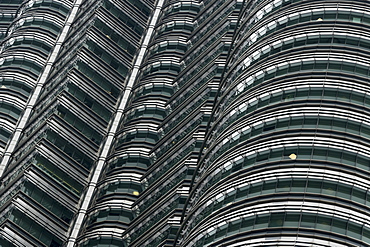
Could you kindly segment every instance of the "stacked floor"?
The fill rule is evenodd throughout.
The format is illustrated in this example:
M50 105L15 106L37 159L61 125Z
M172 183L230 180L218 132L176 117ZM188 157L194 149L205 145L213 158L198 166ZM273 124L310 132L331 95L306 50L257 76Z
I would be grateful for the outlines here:
M0 246L225 246L368 246L370 242L369 208L370 132L369 112L370 102L369 89L370 7L367 1L263 0L139 0L90 0L60 1L44 0L0 1L0 60L0 149L2 156L0 167Z

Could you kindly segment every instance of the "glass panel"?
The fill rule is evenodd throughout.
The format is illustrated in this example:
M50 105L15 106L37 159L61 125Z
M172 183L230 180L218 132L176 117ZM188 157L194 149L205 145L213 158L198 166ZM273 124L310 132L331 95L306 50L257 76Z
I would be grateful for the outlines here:
M300 215L296 214L289 214L289 212L286 216L285 222L284 223L284 227L293 227L295 228L299 226L300 219Z
M306 184L306 180L296 180L296 179L292 181L292 187L291 191L294 192L304 192L305 190Z
M316 180L309 180L308 183L307 188L307 192L312 193L320 193L321 191L322 181Z
M254 221L255 220L254 217L252 218L247 218L243 219L241 226L241 227L240 231L244 231L243 232L253 229Z
M317 217L317 221L316 228L317 228L321 230L323 230L330 231L331 227L332 219L328 217L324 216L319 216Z
M355 224L357 225L353 224L355 223L352 223L348 224L348 226L347 235L356 239L361 239L361 235L362 229L359 225Z
M365 203L366 196L365 191L357 189L354 188L352 192L352 200L358 202L362 204L366 204Z
M266 216L257 216L256 222L254 228L255 229L259 229L268 227L269 221L269 215L264 215Z
M292 180L280 180L278 181L277 192L286 192L290 191L291 185L290 187L291 181Z
M285 214L283 213L273 213L275 214L271 214L269 225L269 227L282 227L284 222Z
M316 215L311 214L305 215L306 214L302 215L301 226L301 227L314 228L316 220Z
M322 191L323 194L335 196L337 188L337 185L330 182L323 182L323 186Z
M350 199L351 195L352 188L348 185L339 184L338 187L337 196L345 199Z

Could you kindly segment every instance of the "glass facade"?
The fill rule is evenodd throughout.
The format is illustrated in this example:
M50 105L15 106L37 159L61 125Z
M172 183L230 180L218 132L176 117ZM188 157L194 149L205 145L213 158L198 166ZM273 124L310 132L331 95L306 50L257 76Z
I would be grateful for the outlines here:
M369 80L370 18L369 3L365 1L267 0L73 0L32 0L16 1L0 0L0 246L101 247L140 246L366 246L370 245L370 226L368 222L370 207L370 123L368 119L370 106Z
M179 246L251 246L255 243L268 246L288 246L308 244L323 246L365 246L369 244L366 219L369 211L367 203L369 185L366 179L369 169L367 106L367 92L368 68L366 60L367 37L360 35L362 28L368 28L368 12L360 10L363 2L349 3L334 1L245 1L243 12L239 17L239 28L234 34L234 42L229 53L228 70L224 72L223 84L219 91L219 96L213 108L213 121L207 133L204 154L200 157L191 192L186 206L189 213L185 215L177 237Z
M1 82L0 91L5 95L0 104L1 123L0 140L3 156L1 165L0 208L0 246L65 246L75 241L72 228L81 233L87 230L78 228L78 217L96 167L97 160L101 158L101 149L107 138L118 103L140 47L142 36L154 4L149 1L79 1L29 0L27 1L11 1L11 5L0 9L5 11L0 26L0 33L8 9L14 9L13 19L8 20L7 32L2 37L0 57ZM116 207L109 210L109 206L86 216L86 222L90 224L115 219L119 225L127 224L132 217L130 211ZM113 182L105 189L111 193L120 190L130 191L123 181L116 189ZM137 183L130 186L131 191L141 192L141 184ZM0 1L0 6L9 5L9 1ZM117 241L109 235L105 238Z

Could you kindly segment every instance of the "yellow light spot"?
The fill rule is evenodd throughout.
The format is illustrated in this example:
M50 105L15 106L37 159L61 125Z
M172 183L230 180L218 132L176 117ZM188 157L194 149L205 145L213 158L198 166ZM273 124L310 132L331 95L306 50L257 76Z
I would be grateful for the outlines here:
M295 160L297 157L297 155L293 153L291 154L290 154L289 158L293 160Z
M323 19L322 18L318 18L317 21L323 21Z
M1 88L6 88L6 86L2 85Z
M133 194L133 195L138 196L139 194L139 192L138 191L134 191Z

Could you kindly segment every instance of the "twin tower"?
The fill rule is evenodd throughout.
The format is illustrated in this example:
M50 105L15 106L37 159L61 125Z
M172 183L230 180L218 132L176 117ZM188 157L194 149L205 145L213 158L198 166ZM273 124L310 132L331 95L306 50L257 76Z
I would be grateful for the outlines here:
M0 2L0 246L99 247L284 246L332 246L341 247L370 245L370 108L370 2L366 0L350 1L326 0L6 0Z

